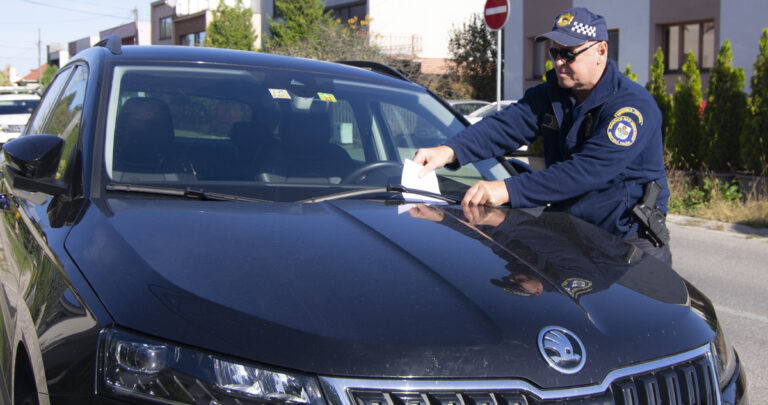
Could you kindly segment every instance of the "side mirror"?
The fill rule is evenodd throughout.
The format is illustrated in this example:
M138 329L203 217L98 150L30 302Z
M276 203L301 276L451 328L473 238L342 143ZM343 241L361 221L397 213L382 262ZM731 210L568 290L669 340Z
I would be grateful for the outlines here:
M67 192L67 187L60 181L54 178L61 156L64 143L61 138L51 135L31 135L17 138L5 144L2 150L5 160L3 167L4 178L12 188L33 192L40 192L52 195L59 195Z

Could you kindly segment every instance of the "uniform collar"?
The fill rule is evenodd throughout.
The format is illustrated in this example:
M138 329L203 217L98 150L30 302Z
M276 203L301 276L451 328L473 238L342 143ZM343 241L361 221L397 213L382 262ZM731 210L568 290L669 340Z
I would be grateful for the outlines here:
M587 111L603 103L611 96L615 93L618 87L618 81L619 77L617 68L615 64L612 60L608 59L606 69L602 77L593 90L582 104L576 107L578 110ZM548 91L551 100L562 100L571 97L570 91L559 87L556 75L554 69L547 72L547 77Z

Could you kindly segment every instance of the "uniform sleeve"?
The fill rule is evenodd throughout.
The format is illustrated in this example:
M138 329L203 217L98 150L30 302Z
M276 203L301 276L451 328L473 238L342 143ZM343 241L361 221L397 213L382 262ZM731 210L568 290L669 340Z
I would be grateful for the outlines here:
M633 175L630 166L637 163L641 154L648 148L654 148L660 139L660 114L657 107L647 102L634 102L626 107L615 109L603 108L590 137L585 141L581 150L572 155L570 159L553 164L544 170L512 177L505 180L510 199L510 204L514 207L534 207L568 200L592 191L602 190Z
M538 130L537 119L539 112L547 106L546 90L543 84L528 90L523 98L516 103L512 103L504 109L468 127L444 143L453 149L459 164L461 165L501 155L508 151L515 150L521 146L530 144L534 139Z

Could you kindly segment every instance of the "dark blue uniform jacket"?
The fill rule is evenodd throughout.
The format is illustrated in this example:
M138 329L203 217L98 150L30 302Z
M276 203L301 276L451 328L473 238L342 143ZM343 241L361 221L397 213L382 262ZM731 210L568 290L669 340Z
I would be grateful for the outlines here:
M543 137L546 169L509 178L505 181L512 207L534 207L549 204L595 224L621 237L629 236L638 230L638 224L630 209L641 200L645 184L653 180L663 187L658 205L666 215L669 193L663 159L663 147L661 129L661 113L651 95L642 87L619 72L613 62L609 61L604 75L585 101L578 106L569 89L559 88L554 71L548 71L546 83L530 88L521 100L469 127L446 142L454 151L460 165L497 156L531 143L538 137Z

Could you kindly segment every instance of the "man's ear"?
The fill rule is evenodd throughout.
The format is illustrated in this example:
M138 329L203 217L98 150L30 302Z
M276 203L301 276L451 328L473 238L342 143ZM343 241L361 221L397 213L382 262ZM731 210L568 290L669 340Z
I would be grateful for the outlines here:
M608 51L608 43L605 41L601 41L601 42L598 46L598 51L601 56L607 55Z

